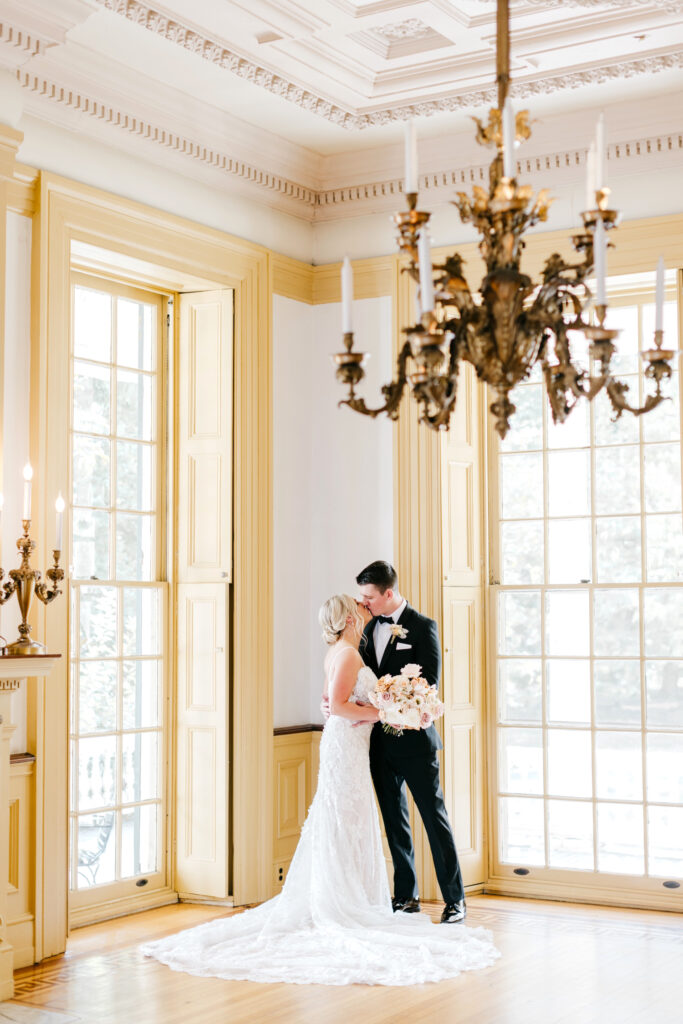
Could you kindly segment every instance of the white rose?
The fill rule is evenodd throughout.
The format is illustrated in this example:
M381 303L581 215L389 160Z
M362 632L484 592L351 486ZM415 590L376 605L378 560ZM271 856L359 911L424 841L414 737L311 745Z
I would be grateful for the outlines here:
M420 665L415 664L411 663L403 667L400 675L410 678L419 678L421 674L422 668Z

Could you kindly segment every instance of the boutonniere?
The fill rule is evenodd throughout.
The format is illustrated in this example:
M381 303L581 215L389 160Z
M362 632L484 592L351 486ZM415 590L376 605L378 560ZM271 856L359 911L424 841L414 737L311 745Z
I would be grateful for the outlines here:
M408 636L408 630L404 627L397 623L391 627L391 636L390 643L394 644L397 638L404 639Z

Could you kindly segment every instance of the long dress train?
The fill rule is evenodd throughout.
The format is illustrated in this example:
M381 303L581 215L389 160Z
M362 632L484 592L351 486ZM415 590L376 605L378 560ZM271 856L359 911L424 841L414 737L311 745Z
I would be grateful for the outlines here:
M456 977L460 972L488 967L499 955L486 929L434 924L424 914L393 913L369 766L370 723L352 727L350 720L331 715L322 734L318 786L281 894L260 906L176 934L142 947L142 952L178 971L199 975L264 982L341 985L353 984L410 985ZM372 671L364 666L359 672L353 699L365 699L377 680Z

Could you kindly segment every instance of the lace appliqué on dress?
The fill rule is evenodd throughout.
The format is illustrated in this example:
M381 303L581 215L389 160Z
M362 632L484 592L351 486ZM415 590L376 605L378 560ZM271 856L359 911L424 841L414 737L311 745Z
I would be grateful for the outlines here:
M182 932L142 947L142 952L181 972L227 979L308 984L412 985L452 978L462 971L488 967L499 955L487 930L459 925L435 925L424 915L393 914L369 765L370 723L352 728L349 720L331 715L321 738L318 784L282 893L256 908ZM371 669L362 667L352 697L364 701L377 680Z

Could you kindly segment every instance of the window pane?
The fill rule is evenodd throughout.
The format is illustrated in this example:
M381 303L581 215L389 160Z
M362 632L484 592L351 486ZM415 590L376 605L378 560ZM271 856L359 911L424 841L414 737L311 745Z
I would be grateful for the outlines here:
M679 382L678 373L674 372L672 379L663 385L663 393L672 400L666 400L642 418L643 426L643 440L648 442L679 440L680 434L679 391ZM648 390L652 390L650 384Z
M646 517L647 556L647 577L649 582L677 582L683 580L683 529L680 515L655 515Z
M123 652L125 656L161 655L160 610L159 591L151 588L125 588L123 599Z
M612 358L610 366L615 376L639 372L639 352L638 307L634 305L626 307L616 307L610 306L607 317L607 327L621 331L615 342L617 350Z
M160 679L161 663L156 661L123 661L123 729L130 729L154 727L161 725L160 708Z
M76 885L71 887L83 889L112 882L116 877L116 831L115 826L116 816L114 812L105 812L97 814L82 815L73 820L77 833L76 840L78 864Z
M562 520L550 520L548 526L549 546L549 583L554 584L587 583L592 581L590 519L578 519Z
M648 812L648 833L649 875L674 878L683 876L683 845L680 838L683 834L683 807L649 807Z
M673 512L681 510L681 482L680 449L679 444L657 444L644 446L645 493L645 506L647 512Z
M638 591L629 589L596 590L594 594L594 653L601 657L640 655L640 649Z
M74 356L105 362L111 362L111 299L108 294L77 286L74 290Z
M526 659L522 660L502 659L498 663L499 707L500 720L508 722L525 721L540 722L542 709L541 676L541 660Z
M654 733L647 736L647 797L650 802L669 803L683 803L683 734L668 734Z
M116 362L121 365L149 371L153 369L154 323L154 307L129 299L119 297L117 301L117 345Z
M77 809L83 811L91 808L113 806L116 802L116 736L102 736L102 737L78 740L78 798Z
M150 376L127 370L117 370L117 426L116 431L119 436L149 441L153 439L152 395L152 381Z
M73 379L73 430L109 435L111 431L110 414L110 368L75 360Z
M594 662L595 719L597 725L639 725L641 720L641 678L639 661L607 660Z
M153 516L117 513L116 518L116 578L120 580L128 580L151 581L153 577Z
M103 511L73 508L72 554L73 562L73 577L77 579L91 579L106 580L110 578L109 558L110 554L110 513Z
M546 593L546 653L555 656L588 656L589 651L588 591L578 590L576 591L555 591Z
M597 564L598 582L604 583L629 582L636 582L641 580L641 524L640 517L621 517L617 518L600 518L596 520L597 548Z
M606 393L602 390L593 401L595 433L595 445L612 445L634 443L639 443L639 428L638 419L634 416L626 413L616 420L614 410ZM629 395L638 396L638 376L629 376L622 378L629 386Z
M501 791L518 793L539 794L543 793L543 746L542 731L538 729L500 729L499 734L499 787Z
M114 731L117 727L117 668L115 662L85 662L80 663L78 678L79 691L78 700L79 713L78 728L79 733L87 733L103 731Z
M155 731L147 733L124 733L122 740L122 799L124 803L153 799L159 796L158 777L158 735Z
M73 434L73 504L84 506L110 507L110 444L108 440Z
M117 655L117 632L118 610L117 590L113 587L99 586L84 586L80 588L79 614L80 634L79 657L84 658L112 657Z
M581 401L573 410L565 422L555 424L550 415L548 416L547 437L547 445L550 449L573 448L581 448L586 447L590 444L589 429L589 402Z
M638 446L600 448L595 451L595 476L596 510L597 514L616 514L640 511L640 455Z
M648 661L645 666L647 693L647 725L656 727L667 726L671 728L683 728L683 661Z
M641 806L624 804L598 804L598 870L603 872L638 875L643 874L644 870L643 813Z
M586 730L572 730L550 729L548 733L548 794L557 796L590 797L592 793L591 754L591 733Z
M123 878L147 874L158 871L158 827L157 823L158 805L153 804L139 807L125 808L122 812L122 853L121 874Z
M548 472L549 516L576 516L588 514L590 510L590 481L589 456L587 451L574 451L570 452L553 452L548 455Z
M503 523L501 529L501 543L502 583L507 585L540 584L544 583L544 554L543 523L541 519L535 521Z
M641 737L639 733L610 732L598 732L596 736L596 774L597 796L604 799L642 800L642 758Z
M683 590L676 588L646 590L644 596L644 619L645 655L652 657L675 658L683 657Z
M591 724L590 665L589 660L550 660L547 664L548 721L559 723L564 722L570 723Z
M537 518L543 515L543 456L539 454L503 455L500 459L502 518Z
M543 800L538 798L500 797L499 802L500 844L500 854L502 863L514 863L530 865L543 865L545 861L544 840L544 813Z
M593 841L593 816L591 804L560 800L548 800L548 815L549 863L550 867L592 870L594 866Z
M118 441L116 445L117 455L117 473L116 502L118 508L140 511L150 511L153 506L152 450L150 446L133 442Z
M499 598L499 653L511 655L539 655L541 651L541 598L539 592L503 592Z
M515 389L513 400L516 410L511 419L511 429L506 437L500 444L500 450L505 452L537 450L542 448L542 408L543 394L541 385L526 385Z

